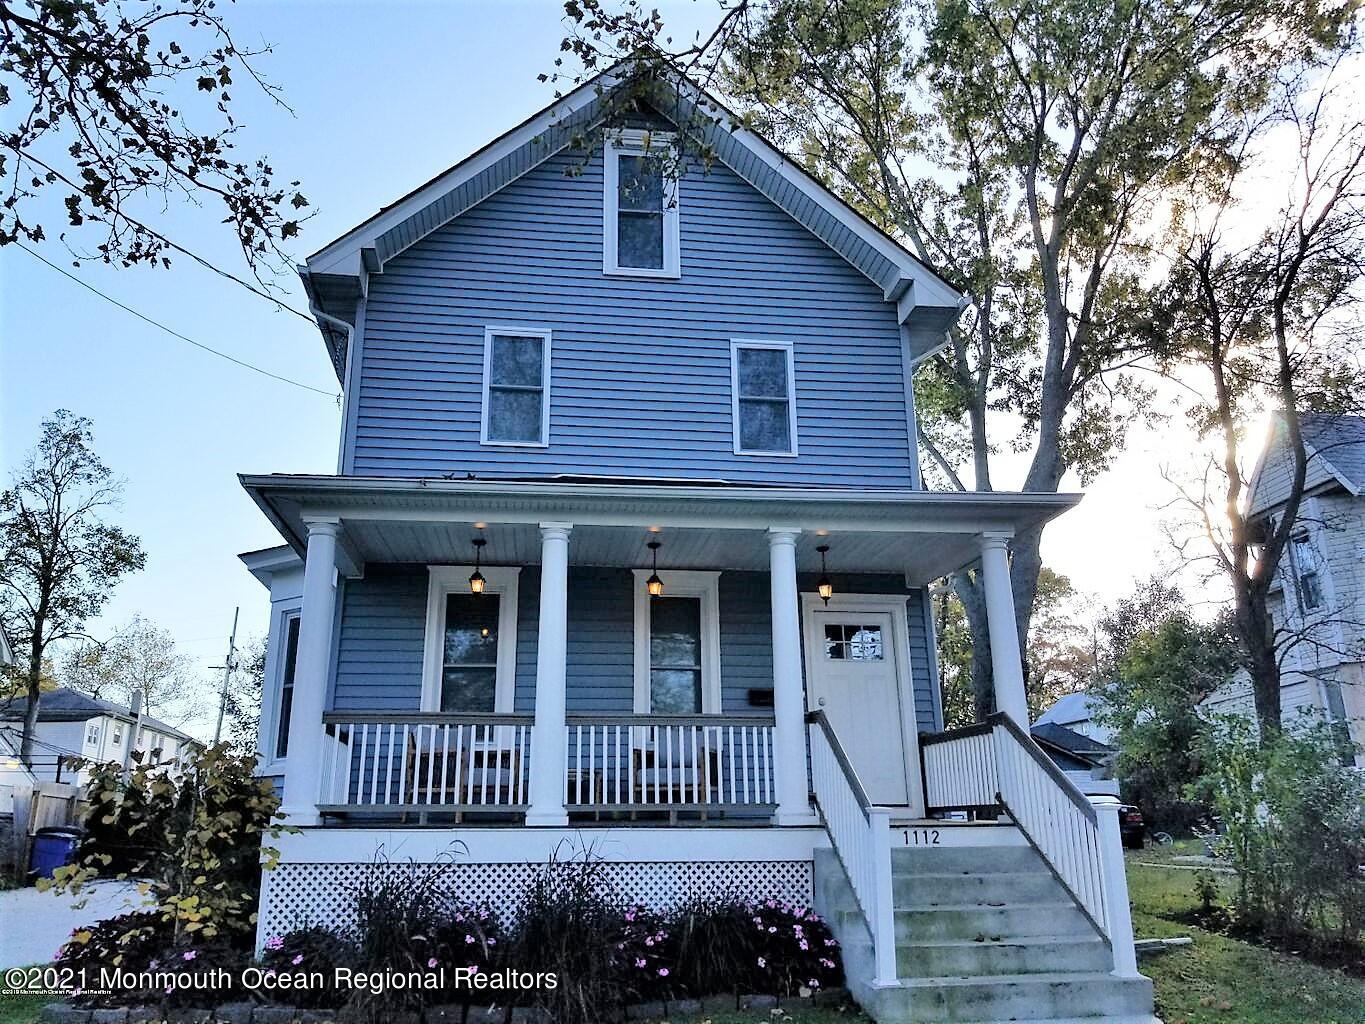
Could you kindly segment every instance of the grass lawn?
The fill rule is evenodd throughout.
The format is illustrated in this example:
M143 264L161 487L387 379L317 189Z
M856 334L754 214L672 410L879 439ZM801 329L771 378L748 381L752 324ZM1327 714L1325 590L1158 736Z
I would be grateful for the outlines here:
M0 1024L32 1024L37 1021L40 1009L48 1003L57 1001L57 997L46 995L0 995Z
M1154 980L1158 1015L1168 1024L1360 1024L1365 1020L1365 981L1287 955L1170 920L1166 915L1194 909L1198 903L1193 893L1195 872L1171 867L1142 866L1138 861L1163 862L1182 854L1197 854L1203 847L1194 843L1188 848L1135 851L1129 854L1128 873L1135 933L1140 938L1188 935L1194 940L1193 946L1141 961L1140 970Z

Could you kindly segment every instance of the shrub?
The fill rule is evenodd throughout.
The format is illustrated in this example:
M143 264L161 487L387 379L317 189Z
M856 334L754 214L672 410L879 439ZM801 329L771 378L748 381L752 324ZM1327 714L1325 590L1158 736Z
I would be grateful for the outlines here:
M265 941L261 964L265 970L287 975L320 970L328 978L333 977L337 966L358 966L356 950L349 937L326 928L314 926L298 930L283 936L270 936ZM277 990L287 994L288 1004L305 1009L337 1009L345 1005L349 992L329 984L320 988L300 987Z
M276 852L262 841L282 830L276 822L279 801L269 781L254 777L255 758L234 753L224 744L202 752L177 778L139 763L127 776L117 764L90 765L88 835L80 849L77 863L56 870L53 881L39 883L75 893L97 878L142 877L150 908L171 926L173 944L221 940L246 951L253 938L262 862L273 865Z
M1238 885L1233 911L1239 923L1277 937L1302 938L1311 945L1359 944L1365 924L1365 884L1358 867L1365 862L1365 778L1342 762L1341 736L1325 724L1301 723L1272 739L1261 741L1246 720L1234 718L1222 720L1205 745L1207 771L1201 782L1225 827L1214 847L1237 871Z

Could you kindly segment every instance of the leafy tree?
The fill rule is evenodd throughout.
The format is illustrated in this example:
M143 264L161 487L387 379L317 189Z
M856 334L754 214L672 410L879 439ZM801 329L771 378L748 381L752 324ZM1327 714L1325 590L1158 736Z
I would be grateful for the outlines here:
M232 93L240 81L280 101L280 90L260 77L254 64L264 51L239 46L216 0L183 0L154 4L99 0L0 0L0 108L6 109L8 127L0 131L0 175L7 179L7 193L0 207L0 244L47 241L60 197L67 229L59 235L75 255L118 265L168 265L175 253L229 276L167 234L155 221L175 197L214 207L231 227L257 284L291 263L279 245L297 234L308 202L295 183L280 184L268 159L240 156L235 145L242 128L232 113ZM87 252L73 248L88 234L97 244ZM266 290L234 277L267 298Z
M227 741L237 750L253 753L257 747L267 650L267 642L264 638L245 642L237 653L229 679L225 716Z
M121 528L102 521L102 513L117 502L121 486L94 451L91 421L60 409L44 423L39 441L15 476L11 487L0 494L0 612L24 677L27 710L23 727L20 757L30 760L44 680L43 665L53 643L83 637L87 620L98 614L121 577L144 566L145 556L138 539Z
M190 660L178 650L171 634L137 615L111 638L102 642L86 640L68 649L58 661L62 684L94 697L111 700L129 707L134 694L140 694L143 709L156 717L181 723L194 715L202 698L201 683Z
M1157 591L1149 583L1104 621L1101 628L1108 636L1107 649L1115 655L1108 677L1094 686L1100 722L1114 730L1113 743L1119 750L1114 773L1121 781L1127 799L1141 806L1149 821L1172 831L1188 829L1205 811L1202 804L1188 800L1186 790L1203 772L1201 741L1206 727L1199 710L1200 700L1229 679L1236 665L1236 645L1224 620L1208 626L1195 621L1183 607L1161 613L1159 622L1142 623Z
M571 0L564 5L570 30L564 45L589 70L620 54L659 54L706 81L718 70L750 120L827 184L956 283L972 304L917 384L923 448L943 482L958 489L994 490L992 458L1000 445L1031 454L1022 489L1055 492L1068 471L1086 481L1107 467L1151 393L1130 371L1140 354L1148 306L1146 238L1169 190L1200 176L1224 155L1225 127L1236 111L1254 106L1289 55L1335 43L1354 5L1306 0L1232 0L1194 9L1173 0L1132 0L1116 5L1080 0L735 0L725 4L713 34L675 45L658 14L635 1ZM1014 538L1011 576L1021 645L1027 638L1041 571L1040 526ZM987 636L984 596L977 574L963 571L953 581L974 638ZM988 645L975 643L971 670L978 713L989 710L993 697Z
M1083 624L1082 599L1067 577L1044 566L1040 574L1039 595L1026 649L1028 668L1027 699L1031 719L1035 719L1064 694L1083 690L1093 675L1094 655L1090 632ZM939 671L946 729L969 725L976 719L977 711L971 679L972 637L962 605L954 589L944 581L933 590Z
M1281 660L1288 649L1305 638L1274 622L1267 603L1282 559L1298 524L1310 461L1301 419L1306 411L1354 412L1365 403L1360 284L1365 268L1365 119L1359 115L1359 80L1338 82L1343 70L1336 61L1324 68L1307 59L1286 71L1268 103L1238 125L1235 160L1208 197L1201 190L1188 202L1190 225L1162 294L1158 339L1167 369L1186 378L1192 370L1208 383L1188 405L1189 418L1216 450L1191 483L1174 480L1196 536L1232 590L1234 623L1262 734L1269 739L1281 729ZM1268 406L1276 411L1275 444L1285 452L1289 468L1285 498L1271 519L1250 506L1246 465L1248 428ZM1244 196L1249 181L1260 183L1264 153L1281 151L1287 141L1297 158L1273 185L1279 192L1278 207Z

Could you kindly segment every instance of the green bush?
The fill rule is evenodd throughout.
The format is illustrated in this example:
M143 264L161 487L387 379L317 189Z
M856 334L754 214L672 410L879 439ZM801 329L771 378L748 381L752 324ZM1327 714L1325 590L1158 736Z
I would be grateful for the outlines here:
M1314 945L1359 944L1365 925L1365 881L1359 869L1365 862L1365 778L1343 763L1340 733L1324 724L1298 723L1273 739L1261 741L1247 719L1231 718L1220 721L1204 743L1205 773L1198 786L1220 817L1223 829L1214 846L1237 871L1238 883L1233 912L1239 923L1276 937L1300 939Z
M279 801L269 781L254 776L255 757L237 754L224 744L204 751L177 776L137 763L128 774L114 764L90 765L88 836L81 846L76 863L56 870L53 881L38 884L78 894L86 884L101 878L140 878L149 909L169 924L174 944L221 940L245 951L253 940L262 865L273 866L277 852L263 842L284 829L277 821Z

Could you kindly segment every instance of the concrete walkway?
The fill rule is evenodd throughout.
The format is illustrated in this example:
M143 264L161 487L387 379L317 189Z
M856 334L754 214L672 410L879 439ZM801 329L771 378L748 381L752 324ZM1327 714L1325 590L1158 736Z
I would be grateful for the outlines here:
M60 895L31 887L0 892L0 968L49 963L74 929L112 917L139 906L143 901L135 882L101 881L87 887L80 896Z

